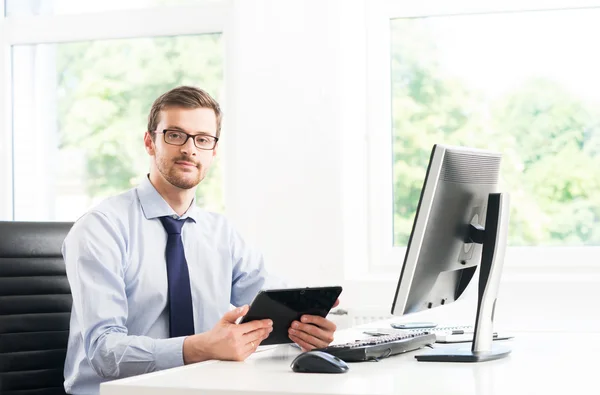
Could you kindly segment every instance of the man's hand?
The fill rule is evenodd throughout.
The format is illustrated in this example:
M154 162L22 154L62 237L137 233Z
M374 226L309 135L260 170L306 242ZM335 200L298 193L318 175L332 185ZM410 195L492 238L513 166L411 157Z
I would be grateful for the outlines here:
M310 315L303 315L301 318L301 322L293 321L288 331L289 338L301 347L303 351L309 351L316 348L323 348L328 346L334 339L334 333L336 329L336 325L331 321L323 317ZM339 298L335 303L333 307L337 306L339 303Z
M212 359L242 361L254 352L263 340L267 338L272 329L272 321L267 319L263 320L257 320L241 324L236 324L236 320L246 314L249 307L246 305L226 313L213 329L205 333L189 336L184 340L183 351L184 363L187 364Z

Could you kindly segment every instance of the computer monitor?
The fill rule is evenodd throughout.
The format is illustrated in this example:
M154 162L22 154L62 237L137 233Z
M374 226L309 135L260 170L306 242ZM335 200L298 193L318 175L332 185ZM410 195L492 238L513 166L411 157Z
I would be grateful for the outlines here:
M417 360L474 362L500 358L510 353L510 349L493 343L493 317L506 244L509 215L509 194L499 192L499 178L501 157L499 153L470 148L434 145L432 151L397 288L392 307L392 315L402 315L448 304L457 300L464 292L479 266L479 280L478 299L472 347L440 348L426 354L416 356Z

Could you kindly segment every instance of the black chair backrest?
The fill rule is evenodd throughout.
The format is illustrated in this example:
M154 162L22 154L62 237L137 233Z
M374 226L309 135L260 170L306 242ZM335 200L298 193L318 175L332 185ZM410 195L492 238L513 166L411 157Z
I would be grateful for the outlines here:
M43 222L0 222L0 395L48 395L65 394L63 386L64 378L63 372L67 345L70 315L72 300L61 251L63 241L73 223Z

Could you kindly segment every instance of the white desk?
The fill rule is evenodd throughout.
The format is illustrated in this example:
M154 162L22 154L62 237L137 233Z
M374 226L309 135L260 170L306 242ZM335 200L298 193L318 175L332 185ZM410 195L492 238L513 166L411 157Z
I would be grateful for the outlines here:
M210 361L101 384L100 395L155 395L159 394L180 395L200 394L204 395L313 394L370 394L422 394L493 395L598 393L598 357L600 350L600 333L573 334L561 333L549 333L539 334L517 333L516 338L507 342L512 348L512 354L504 359L476 364L417 362L414 355L425 350L394 356L379 362L351 363L349 372L342 374L302 374L291 372L290 363L300 350L288 345L282 345L272 349L256 353L244 362ZM340 331L340 338L353 335L350 330Z

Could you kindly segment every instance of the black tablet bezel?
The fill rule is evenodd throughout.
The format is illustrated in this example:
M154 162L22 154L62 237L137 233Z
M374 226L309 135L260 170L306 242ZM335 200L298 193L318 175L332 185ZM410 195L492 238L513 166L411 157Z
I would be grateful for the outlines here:
M292 343L292 341L289 337L288 330L291 324L295 320L300 320L300 317L305 314L318 315L325 318L342 292L342 286L327 286L325 287L313 287L264 290L259 292L251 304L248 313L241 319L240 324L260 319L271 319L273 322L273 330L266 339L261 342L261 345L268 345ZM306 303L314 305L326 303L325 307L304 309L300 310L292 309L288 305L278 304L273 300L280 300L286 296L300 298L313 298L313 304L309 299ZM317 294L322 295L325 290L331 292L331 300L315 300ZM288 295L293 292L296 295Z

